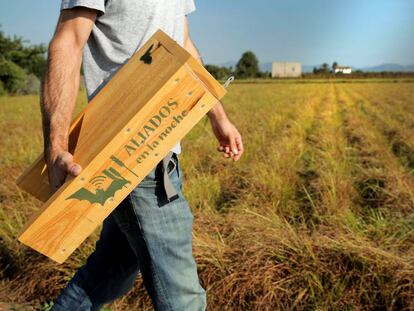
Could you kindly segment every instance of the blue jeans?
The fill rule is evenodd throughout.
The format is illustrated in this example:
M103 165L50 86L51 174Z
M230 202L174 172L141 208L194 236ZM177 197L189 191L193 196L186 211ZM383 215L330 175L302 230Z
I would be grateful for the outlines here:
M52 309L56 311L67 310L100 310L105 303L111 302L127 293L132 287L139 273L141 273L147 290L151 298L155 310L189 310L194 311L206 309L206 293L199 282L194 258L192 254L192 228L193 216L189 206L182 193L182 175L177 155L174 154L168 165L168 172L171 180L178 193L178 197L168 202L163 185L162 166L158 165L145 178L104 221L101 233L94 252L89 256L85 264L76 273L57 298Z

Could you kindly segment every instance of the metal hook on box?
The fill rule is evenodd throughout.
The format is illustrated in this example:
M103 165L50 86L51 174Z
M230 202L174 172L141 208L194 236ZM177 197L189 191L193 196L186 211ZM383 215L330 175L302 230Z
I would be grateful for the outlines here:
M224 88L228 88L231 83L235 81L235 77L234 76L230 76L227 80L223 85Z

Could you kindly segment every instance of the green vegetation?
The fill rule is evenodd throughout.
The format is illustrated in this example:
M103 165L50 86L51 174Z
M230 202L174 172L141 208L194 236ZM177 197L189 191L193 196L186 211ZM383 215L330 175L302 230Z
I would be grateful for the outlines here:
M42 75L46 65L46 60L45 55L46 49L44 45L27 45L22 38L14 36L13 38L5 36L1 30L0 32L0 96L6 93L13 94L31 94L39 92L40 83L39 81Z
M270 78L271 74L268 72L261 72L259 68L259 63L258 59L254 53L250 51L244 52L234 69L230 67L222 67L214 65L206 65L205 67L210 73L214 77L219 80L224 80L233 75L238 79L246 80L247 79L263 79Z
M270 83L289 80L294 83L306 83L312 80L319 80L323 82L364 82L374 80L388 83L391 78L396 82L401 82L402 79L410 81L414 80L414 72L390 72L386 71L380 72L366 72L359 70L355 70L350 74L335 73L335 69L339 66L337 62L333 62L331 68L328 63L324 63L320 66L314 68L312 73L302 73L301 78L275 78L271 79L271 73L266 71L264 72L260 71L259 66L259 60L253 52L249 51L244 53L238 62L235 68L231 67L222 67L214 65L205 65L206 69L218 80L226 80L229 76L234 75L236 78L236 82L245 83Z
M338 65L335 61L332 66L332 71L330 68L328 64L327 63L323 63L320 67L314 67L313 70L313 74L322 74L324 75L333 74L336 67L338 67Z
M23 69L13 62L8 60L3 59L0 63L0 77L2 84L3 88L12 94L18 93L25 85L27 79L27 75Z
M220 80L226 80L231 74L232 76L232 68L222 67L214 65L206 65L205 67L209 72L211 74L217 79Z
M259 69L259 62L256 56L253 52L249 51L244 53L239 61L236 66L236 71L235 73L237 77L242 79L247 78L254 78L258 76L260 70Z
M414 134L414 83L393 83L369 81L362 83L332 83L322 80L317 83L246 83L232 85L223 104L243 135L246 151L240 162L234 163L222 158L216 151L216 142L207 120L200 122L183 141L183 152L180 158L184 174L184 192L194 213L194 250L202 283L208 290L209 310L414 310ZM0 123L0 269L0 300L47 306L92 251L99 231L95 233L61 266L18 243L16 236L28 218L41 204L17 188L14 181L42 150L42 141L38 97L34 96L0 97L1 114ZM138 279L133 290L125 297L109 306L113 310L151 310L148 297L143 289L142 280ZM83 93L77 107L78 111L87 102Z

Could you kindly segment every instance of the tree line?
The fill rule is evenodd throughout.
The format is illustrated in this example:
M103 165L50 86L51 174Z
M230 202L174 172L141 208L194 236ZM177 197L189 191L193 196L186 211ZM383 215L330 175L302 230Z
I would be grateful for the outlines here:
M219 80L223 80L228 78L229 76L234 75L238 79L270 78L272 73L268 72L264 72L260 71L259 65L259 61L256 55L252 51L248 51L243 53L240 59L236 64L235 68L231 67L225 67L214 65L208 64L204 66L210 73L214 77Z
M338 67L338 63L336 62L335 61L332 65L332 68L329 67L328 63L324 63L319 67L314 67L313 69L313 73L316 74L327 74L334 73L336 68Z
M338 64L335 60L332 65L331 68L328 63L323 63L321 66L313 68L313 74L326 75L331 74L335 74L335 70L340 66ZM361 73L363 72L360 70L355 71Z
M42 44L30 44L21 37L13 36L14 37L6 36L0 29L0 95L11 94L25 94L38 93L40 88L40 80L46 66L46 54L47 48Z
M31 94L38 93L40 89L40 81L46 66L46 55L47 49L45 45L41 44L30 44L21 37L13 36L14 37L6 36L0 29L0 95L13 94ZM271 73L266 71L262 72L259 66L259 61L256 55L251 51L246 51L241 57L234 67L228 67L209 64L205 65L206 69L218 80L223 80L232 75L239 79L271 78ZM318 67L313 68L313 72L309 74L304 74L307 78L318 77L334 77L338 63L334 62L330 67L327 62ZM353 72L352 77L367 77L375 74L362 72L358 70ZM381 73L381 76L389 76L389 73ZM401 73L394 73L393 77L401 75Z

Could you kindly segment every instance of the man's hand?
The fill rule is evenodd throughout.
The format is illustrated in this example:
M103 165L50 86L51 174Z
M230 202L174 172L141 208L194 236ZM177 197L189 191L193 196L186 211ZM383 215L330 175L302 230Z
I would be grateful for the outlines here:
M47 165L48 169L48 174L49 182L51 187L54 192L64 184L67 176L69 174L73 176L78 176L82 170L81 166L73 161L73 155L66 151L60 151L51 156L51 157L48 161Z
M210 118L212 128L215 135L219 143L217 150L224 153L223 156L227 158L231 158L235 161L239 160L244 151L244 149L241 136L235 126L231 123L227 117L221 118L215 118Z

